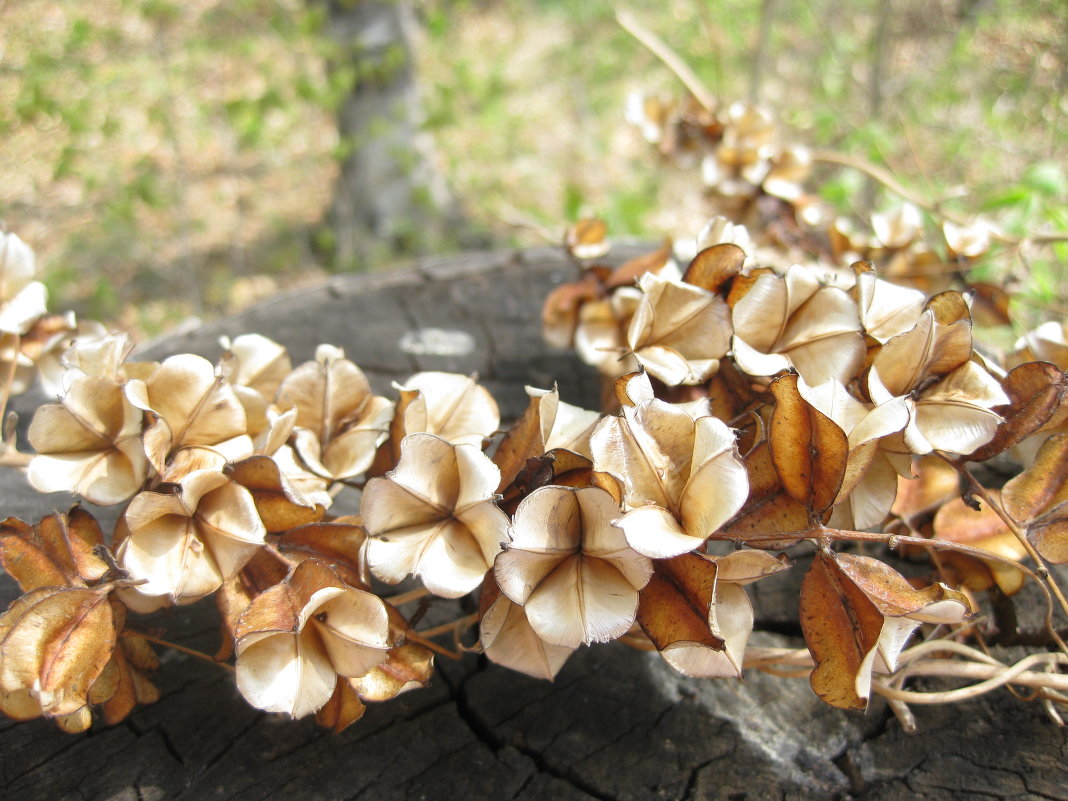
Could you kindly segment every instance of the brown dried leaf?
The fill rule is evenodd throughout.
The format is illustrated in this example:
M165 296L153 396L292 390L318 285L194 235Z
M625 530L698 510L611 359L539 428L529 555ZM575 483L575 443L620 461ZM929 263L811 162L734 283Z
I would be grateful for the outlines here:
M362 677L348 679L362 700L374 702L387 701L407 691L427 686L433 672L434 654L430 649L418 643L410 642L392 648L385 660L377 665Z
M789 495L784 488L772 459L770 445L765 441L756 446L744 459L749 485L748 498L738 515L725 525L721 533L736 540L744 541L755 535L807 531L811 525L809 508ZM778 550L796 543L797 538L770 542L753 543L756 547Z
M244 487L250 492L261 520L269 534L284 532L295 527L319 521L326 514L323 505L306 502L283 475L278 464L270 456L254 455L239 462L228 465L224 472L231 480Z
M984 504L977 510L967 504L958 496L938 508L933 521L935 537L980 549L1010 560L1019 561L1027 556L1027 551L991 506ZM1021 590L1026 578L1025 573L1001 562L992 560L980 560L965 554L946 552L939 557L952 563L962 583L974 589L984 589L992 579L1007 596ZM999 498L996 490L988 490L994 498Z
M1043 558L1055 564L1068 563L1068 434L1061 433L1050 437L1041 447L1034 463L1026 470L1008 482L1001 493L1005 509L1026 531L1027 536Z
M702 288L713 293L718 293L728 281L740 273L746 258L746 252L736 244L723 243L706 248L698 253L690 263L683 276L683 281Z
M815 523L836 500L847 466L849 450L846 434L838 425L802 398L798 391L798 375L790 373L779 377L771 382L770 389L776 400L769 428L769 443L772 460L784 489L793 499L805 505L810 511L810 522Z
M87 703L90 690L110 660L116 641L113 613L107 592L88 589L47 587L33 590L20 606L18 618L7 618L10 625L0 642L0 693L29 692L40 705L43 714L54 717L71 714Z
M1003 419L992 440L969 455L968 461L984 461L1014 446L1030 435L1040 430L1053 420L1059 420L1068 409L1068 376L1049 362L1028 362L1015 367L1002 381L1002 388L1010 400L1009 405L995 408Z
M340 518L333 521L307 524L285 532L277 543L280 550L289 556L300 560L316 558L327 563L348 585L362 589L369 589L371 581L366 561L365 551L367 539L366 531L356 518Z
M352 685L352 680L338 675L333 693L329 699L316 713L315 721L319 726L333 730L334 734L339 734L362 717L367 709Z
M800 620L805 639L815 663L810 679L811 688L823 700L833 706L849 709L865 709L869 694L857 679L864 671L865 665L878 643L884 618L875 605L857 586L844 575L833 557L820 550L816 555L802 582L800 598Z

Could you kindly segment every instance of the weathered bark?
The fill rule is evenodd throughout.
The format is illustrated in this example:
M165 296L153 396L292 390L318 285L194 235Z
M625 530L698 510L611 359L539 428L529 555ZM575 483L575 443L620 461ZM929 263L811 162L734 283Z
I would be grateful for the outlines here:
M444 182L431 163L429 137L420 130L423 117L416 80L412 47L415 20L410 4L401 0L327 0L327 33L336 50L329 66L336 73L354 75L353 84L338 110L338 133L344 155L335 187L333 204L328 216L332 262L338 269L365 269L370 260L398 253L426 253L438 246L458 220Z
M840 712L817 701L806 682L751 673L743 681L682 679L656 656L616 644L579 649L553 683L531 680L470 655L456 663L441 659L431 686L369 709L365 717L341 735L250 709L240 697L229 674L183 654L167 653L158 680L164 697L115 728L95 727L89 736L64 735L46 721L0 721L0 785L7 800L98 801L145 799L375 799L516 799L520 801L759 799L856 799L866 801L1068 798L1068 738L1040 710L1001 691L965 705L915 708L920 733L909 737L878 701L867 714ZM481 253L431 260L403 273L339 277L321 286L282 296L229 320L155 343L142 354L153 359L184 350L217 356L217 335L260 331L288 345L297 361L309 358L319 341L343 346L381 392L416 370L476 371L501 404L504 418L514 418L526 405L523 383L546 387L558 379L564 399L592 407L598 400L599 380L570 354L550 351L540 338L537 312L549 287L572 278L574 268L555 251ZM755 635L755 645L800 645L795 617L800 566L752 587L759 624L778 633ZM138 622L165 628L171 640L211 653L219 643L212 603L202 602ZM0 470L0 513L34 517L68 504L68 497L37 495ZM0 589L5 601L14 595L7 579ZM22 398L24 412L42 399Z

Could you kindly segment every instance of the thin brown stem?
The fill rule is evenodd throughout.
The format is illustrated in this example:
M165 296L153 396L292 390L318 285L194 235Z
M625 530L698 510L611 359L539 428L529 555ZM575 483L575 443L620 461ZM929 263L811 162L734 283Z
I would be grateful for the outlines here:
M404 633L406 640L415 642L451 660L457 661L463 656L456 652L450 650L422 636L413 630L407 629Z
M235 668L230 664L218 661L212 656L196 650L155 636L144 632L125 630L121 636L132 638L138 638L206 661L231 673L236 673Z
M714 96L682 58L654 33L639 22L634 15L624 10L618 10L616 14L617 22L629 33L665 64L679 79L703 108L710 112L715 111L716 103Z
M454 632L461 628L465 628L478 620L478 613L473 613L456 620L428 629L417 632L422 637L427 638L431 638L447 632Z
M392 596L384 597L383 600L392 606L397 607L416 600L419 600L429 595L429 591L424 587L420 587L409 591Z
M18 364L18 357L21 340L18 334L0 334L0 346L10 337L12 342L11 347L11 359L6 372L0 385L0 420L5 419L7 406L9 401Z

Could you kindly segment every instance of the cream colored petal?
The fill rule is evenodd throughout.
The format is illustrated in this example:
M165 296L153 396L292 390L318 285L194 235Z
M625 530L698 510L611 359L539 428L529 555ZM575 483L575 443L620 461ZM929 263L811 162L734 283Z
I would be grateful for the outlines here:
M18 294L33 278L36 272L36 261L33 249L14 233L0 231L0 303L10 300Z
M34 322L47 313L47 290L42 283L34 281L26 285L12 298L5 302L0 298L0 332L19 334L24 334L32 327Z
M841 382L832 377L818 384L811 385L801 378L798 382L798 391L803 399L834 422L848 435L869 413L869 407L852 396Z
M350 419L358 418L365 404L372 396L369 382L358 366L344 358L341 349L321 346L317 349L316 360L304 363L291 372L280 385L276 400L279 408L297 407L297 425L314 431L322 443L329 442Z
M862 272L857 277L856 284L861 322L866 333L882 342L913 328L923 311L926 300L926 295L918 290L878 279L873 272Z
M617 521L616 525L622 528L630 547L638 553L653 559L677 556L694 550L703 546L706 538L688 535L669 511L657 506L642 506L630 511Z
M258 514L252 495L247 489L231 481L227 482L205 494L199 501L195 514L198 523L204 531L239 542L258 545L263 543L266 532L264 525Z
M684 409L654 399L634 407L624 407L622 417L607 417L599 423L591 438L595 469L611 473L624 482L625 502L629 507L653 503L667 508L675 506L689 473L693 446L694 422Z
M563 560L576 551L571 550L547 553L516 549L508 549L500 553L496 558L494 564L494 575L502 593L518 604L525 604L533 591Z
M546 554L561 555L577 551L583 545L583 514L574 489L557 486L546 486L536 490L522 500L517 507L512 524L508 531L509 539L509 548Z
M524 608L501 595L483 615L480 626L480 639L487 657L494 662L536 678L553 679L574 649L546 644L529 625Z
M455 505L459 512L469 506L480 504L494 496L495 491L501 480L500 469L477 447L472 445L458 444L454 448L456 471L460 485Z
M863 368L866 348L863 339L859 332L845 332L825 338L809 341L788 351L788 355L798 373L808 381L816 383L832 378L847 383L853 380Z
M210 553L198 537L195 523L189 518L163 517L142 526L123 542L118 553L119 562L134 580L145 580L135 588L140 593L151 596L166 596L178 603L189 603L213 592L223 583L224 578Z
M350 589L311 610L310 625L316 629L336 673L348 677L362 676L386 659L391 644L388 612L383 601L371 593L356 589Z
M735 335L732 341L732 348L736 364L744 372L753 376L770 376L794 366L791 360L787 355L776 353L765 353L757 350Z
M369 537L366 546L366 557L369 568L377 578L387 583L396 584L416 573L423 549L429 537L434 536L434 529L444 523L440 522L429 525L422 523L410 526L391 529L388 533ZM367 526L366 515L364 521Z
M692 472L678 501L682 529L693 538L705 539L737 513L748 497L749 489L747 470L737 453L734 435L721 420L710 416L696 420Z
M228 349L233 355L236 363L230 377L232 383L246 386L256 390L268 400L273 399L282 381L291 371L292 367L285 347L259 334L246 334L237 337L230 343Z
M553 572L542 581L529 597L524 607L531 625L540 638L550 644L565 647L576 647L581 643L606 642L624 634L634 622L639 594L620 572L603 560L572 556L562 561Z
M755 283L735 305L732 310L732 323L735 341L742 340L749 344L755 351L766 353L773 348L786 321L792 312L786 281L780 276L766 274L758 277Z
M261 634L250 634L238 641L236 667L238 689L251 705L264 711L284 713L299 718L316 711L326 703L333 693L337 677L327 654L318 639L289 633L266 632Z
M486 572L490 567L479 544L466 526L456 521L449 521L438 528L435 535L425 540L415 573L431 593L446 598L456 598L466 594L479 586Z
M502 548L502 543L506 542L509 518L491 499L480 503L474 504L456 512L456 519L465 526L480 548L486 565L490 565Z
M383 429L356 427L348 430L328 443L322 457L322 463L331 478L339 480L355 477L365 472L373 461L377 447L385 440L388 432Z
M426 431L454 443L464 443L480 447L483 439L493 434L500 425L499 411L496 402L484 387L478 384L474 377L458 374L438 372L424 372L411 376L402 387L407 390L418 390L426 404ZM412 433L421 429L410 427L406 418L406 432Z
M453 445L442 438L425 433L417 433L406 436L401 444L401 456L395 468L388 475L390 480L406 489L413 495L438 508L451 510L458 505L461 489L460 476L456 466L457 452ZM469 459L468 464L478 460Z

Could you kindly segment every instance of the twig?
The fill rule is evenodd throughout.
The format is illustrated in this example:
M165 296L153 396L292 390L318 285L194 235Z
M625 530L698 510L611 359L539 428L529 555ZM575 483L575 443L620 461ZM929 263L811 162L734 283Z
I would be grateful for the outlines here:
M618 10L616 14L617 22L664 63L680 80L698 102L706 111L713 112L717 105L714 96L693 71L667 44L654 33L640 23L634 15L624 10Z
M231 673L237 672L233 666L225 662L218 661L209 655L191 648L174 643L147 633L130 630L124 630L121 636L132 638L138 638L203 660L211 663Z
M424 587L420 587L409 591L392 596L382 598L382 600L395 607L400 606L413 601L422 599L428 595L429 591Z

